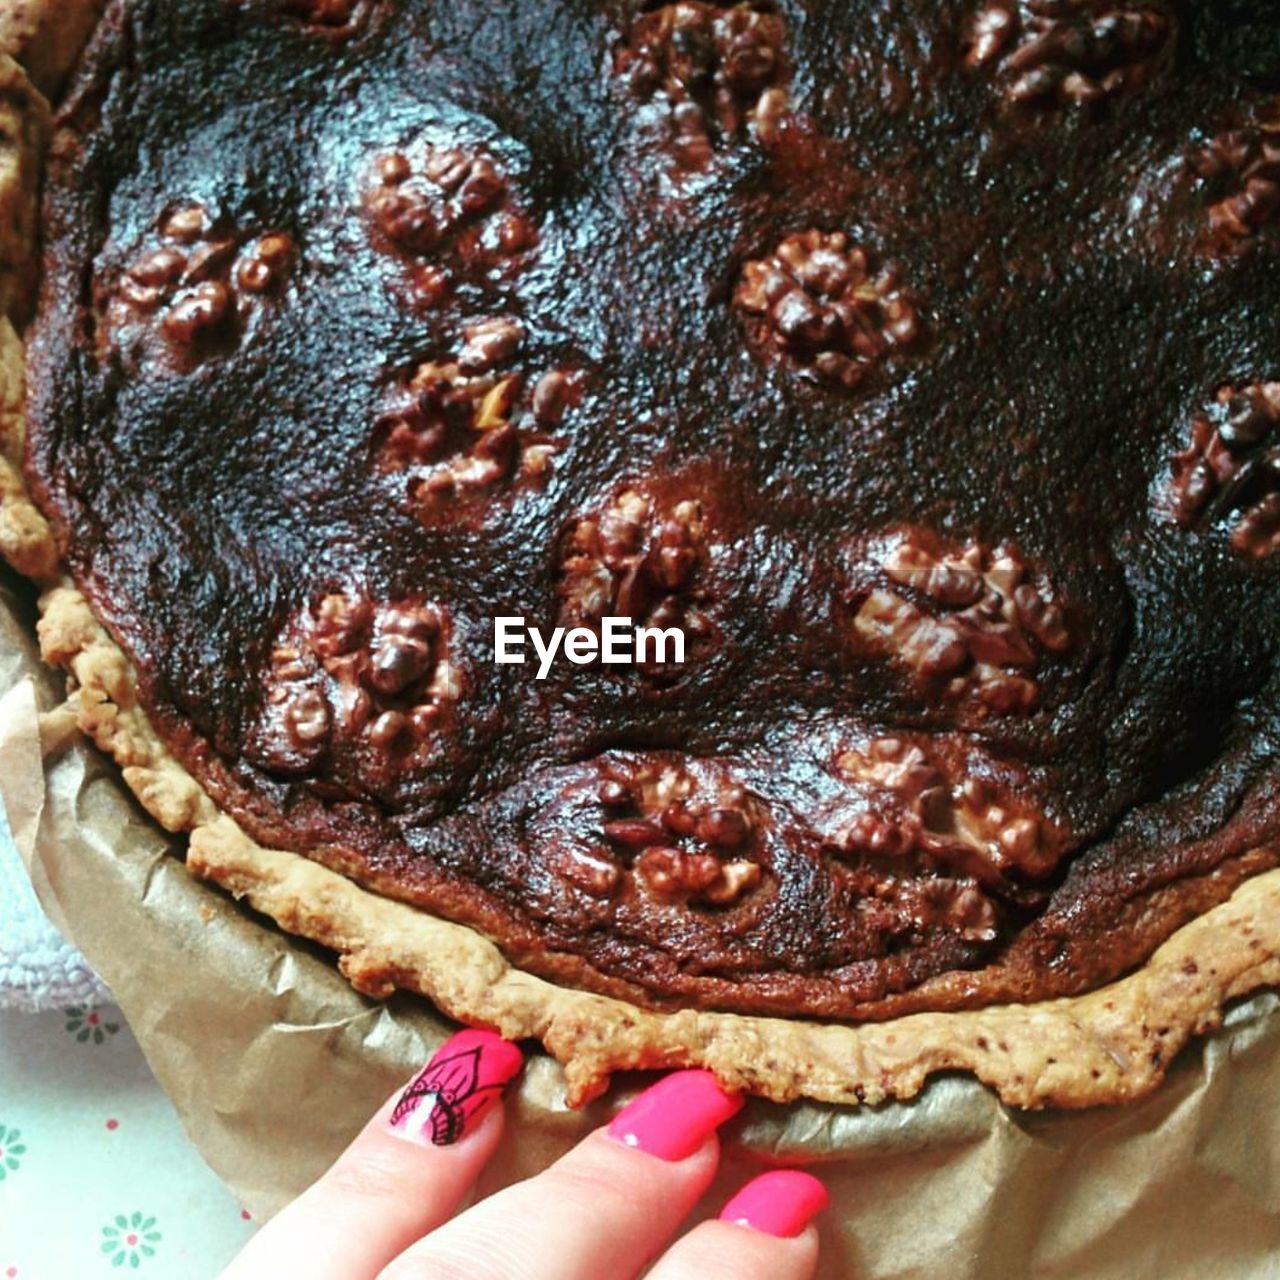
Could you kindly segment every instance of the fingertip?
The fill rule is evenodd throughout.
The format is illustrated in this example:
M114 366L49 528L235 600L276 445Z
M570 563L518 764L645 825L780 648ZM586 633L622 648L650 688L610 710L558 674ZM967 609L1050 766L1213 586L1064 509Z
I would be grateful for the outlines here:
M703 1070L681 1070L663 1077L640 1094L618 1113L604 1131L609 1138L625 1146L640 1150L669 1162L684 1160L700 1148L708 1137L742 1108L745 1099L724 1089L713 1073Z
M453 1145L478 1129L484 1119L498 1108L506 1091L523 1068L523 1054L517 1045L483 1029L464 1029L445 1041L394 1102L385 1118L385 1128L393 1135L416 1143L439 1147Z
M793 1266L798 1280L807 1280L817 1272L820 1247L820 1236L816 1224L811 1222L796 1235L785 1239L785 1244L792 1252L794 1260Z
M682 1184L697 1185L699 1197L709 1188L718 1170L721 1156L720 1136L714 1131L707 1135L695 1146L677 1159L654 1158L652 1153L632 1144L621 1142L609 1133L607 1128L601 1128L588 1135L575 1150L586 1153L594 1151L595 1157L620 1170L619 1177L649 1180L652 1176L666 1182L674 1177ZM617 1159L620 1147L624 1150L624 1161L631 1152L641 1155L643 1168L630 1162L619 1165ZM565 1159L573 1159L572 1152ZM664 1171L663 1165L672 1167ZM656 1171L650 1167L656 1165Z
M371 1276L454 1215L498 1145L504 1122L501 1096L520 1071L523 1059L518 1047L487 1031L462 1030L445 1042L400 1094L388 1100L328 1171L259 1233L236 1262L237 1275Z
M674 1244L650 1273L650 1280L703 1280L709 1276L732 1276L736 1280L811 1280L817 1270L819 1257L819 1235L813 1223L805 1226L795 1235L783 1237L766 1234L733 1222L711 1219L702 1222Z
M823 1183L811 1174L798 1170L779 1169L764 1173L745 1184L722 1209L719 1220L780 1238L798 1237L829 1203L829 1195Z

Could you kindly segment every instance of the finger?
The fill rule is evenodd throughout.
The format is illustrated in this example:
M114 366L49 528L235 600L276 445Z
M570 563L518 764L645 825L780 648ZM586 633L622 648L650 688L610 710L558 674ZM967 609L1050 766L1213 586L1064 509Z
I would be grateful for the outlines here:
M305 1275L311 1280L367 1280L420 1237L449 1218L457 1210L498 1143L502 1132L501 1095L520 1069L522 1056L515 1046L488 1031L463 1030L446 1042L400 1096L386 1103L341 1157L311 1188L267 1224L225 1272L222 1280L278 1280L280 1276Z
M828 1201L827 1191L817 1179L800 1171L780 1170L761 1175L747 1184L725 1207L718 1220L704 1222L673 1245L651 1272L648 1280L810 1280L817 1268L818 1240L812 1221Z
M623 1280L638 1273L661 1249L710 1184L719 1158L715 1130L740 1109L741 1099L726 1093L708 1071L681 1071L663 1078L625 1108L606 1129L597 1130L545 1172L491 1196L413 1247L384 1271L384 1280L429 1280L464 1275L477 1280Z

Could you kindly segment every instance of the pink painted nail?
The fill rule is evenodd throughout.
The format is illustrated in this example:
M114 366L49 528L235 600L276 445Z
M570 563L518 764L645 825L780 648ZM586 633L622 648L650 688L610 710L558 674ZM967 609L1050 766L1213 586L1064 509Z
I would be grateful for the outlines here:
M723 1090L711 1072L703 1070L686 1070L672 1073L648 1088L624 1108L608 1126L607 1134L618 1141L668 1161L682 1160L693 1154L717 1128L740 1110L744 1100Z
M489 1031L468 1029L458 1032L438 1049L422 1072L411 1082L397 1102L390 1119L391 1129L399 1135L438 1146L454 1145L501 1099L505 1087L520 1071L524 1059L517 1046Z
M747 1227L753 1230L777 1237L788 1238L799 1235L827 1204L829 1199L826 1189L818 1179L804 1172L793 1170L776 1170L760 1175L746 1184L726 1205L719 1216L720 1220Z

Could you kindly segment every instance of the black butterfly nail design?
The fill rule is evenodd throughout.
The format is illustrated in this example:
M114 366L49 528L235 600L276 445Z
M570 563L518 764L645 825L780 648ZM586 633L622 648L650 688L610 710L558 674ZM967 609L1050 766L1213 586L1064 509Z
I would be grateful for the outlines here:
M429 1103L431 1109L421 1129L434 1146L453 1145L501 1096L506 1086L518 1071L522 1060L518 1048L488 1032L466 1031L449 1040L404 1091L393 1110L390 1123L394 1127L404 1127L411 1116Z

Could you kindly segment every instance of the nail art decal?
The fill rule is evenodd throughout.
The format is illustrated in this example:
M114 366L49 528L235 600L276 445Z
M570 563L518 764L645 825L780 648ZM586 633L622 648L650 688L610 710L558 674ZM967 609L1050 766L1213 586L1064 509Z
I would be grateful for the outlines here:
M518 1074L523 1060L519 1048L489 1031L463 1030L442 1045L418 1077L411 1082L397 1102L389 1121L393 1130L440 1147L457 1143L501 1098L506 1086Z

